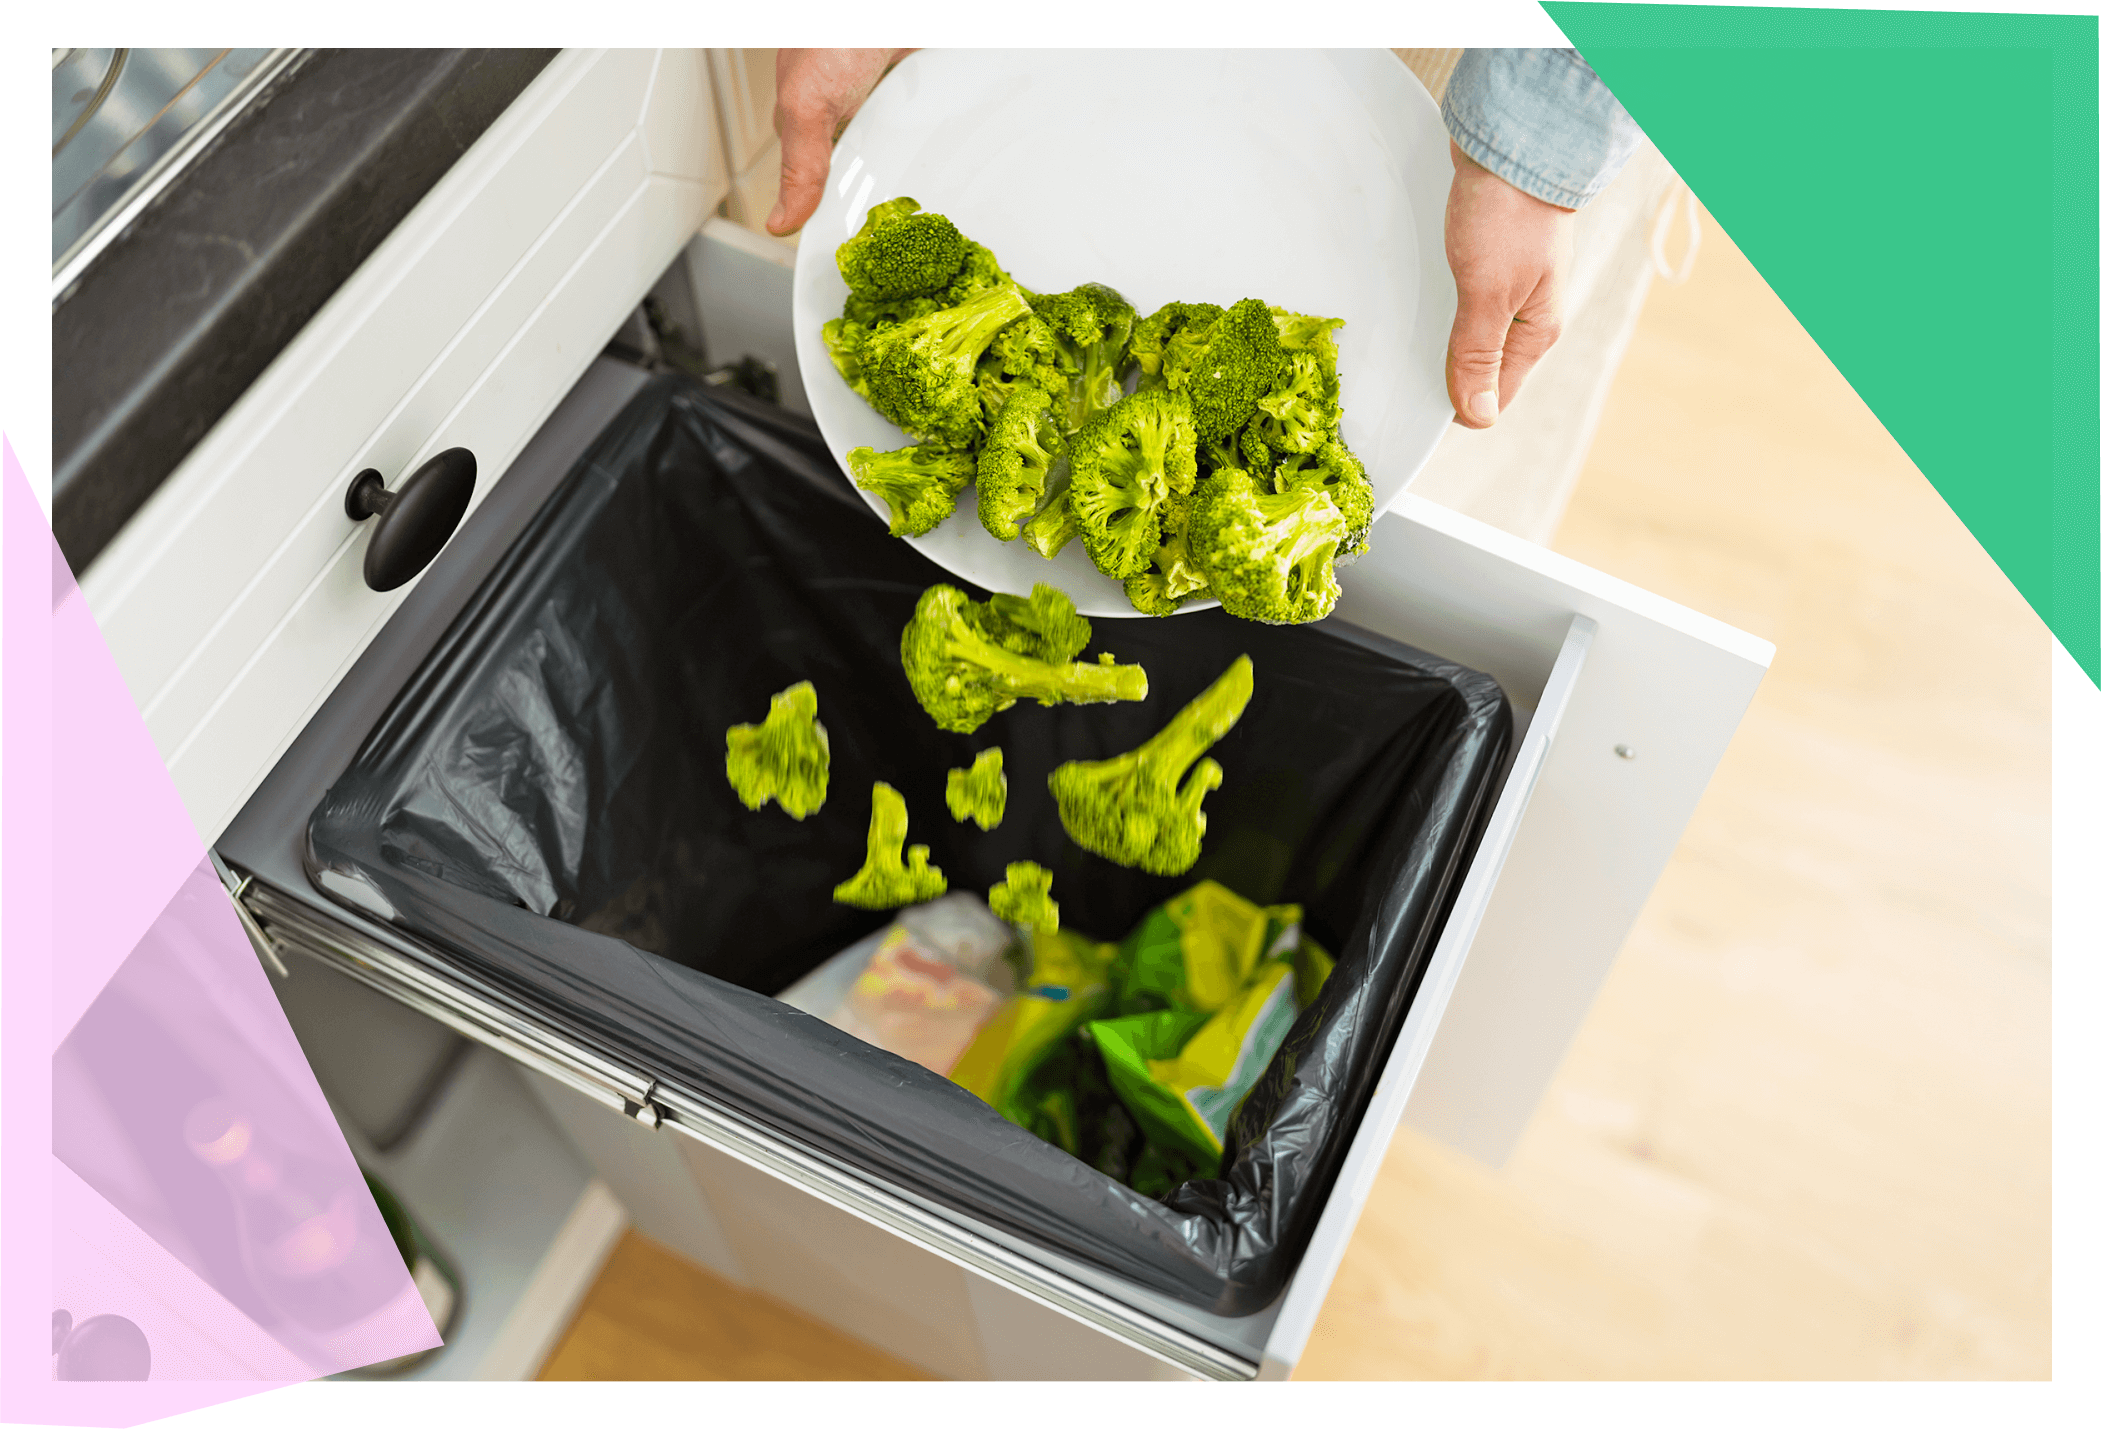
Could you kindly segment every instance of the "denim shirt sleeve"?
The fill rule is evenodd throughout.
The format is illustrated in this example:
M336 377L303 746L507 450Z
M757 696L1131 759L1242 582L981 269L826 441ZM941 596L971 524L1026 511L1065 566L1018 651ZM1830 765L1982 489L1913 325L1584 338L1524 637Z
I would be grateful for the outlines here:
M1466 49L1454 69L1442 105L1442 116L1455 144L1473 160L1526 193L1562 208L1579 208L1597 196L1628 162L1641 139L1640 130L1588 64L1572 49Z

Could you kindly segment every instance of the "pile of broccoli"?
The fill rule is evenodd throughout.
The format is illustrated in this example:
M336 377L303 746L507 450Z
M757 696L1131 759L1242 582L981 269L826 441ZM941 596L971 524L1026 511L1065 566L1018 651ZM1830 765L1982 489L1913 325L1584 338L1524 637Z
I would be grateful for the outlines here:
M951 516L963 491L974 483L979 522L1000 541L1021 540L1048 560L1077 537L1099 571L1122 582L1134 610L1164 617L1195 597L1213 597L1232 615L1273 624L1322 620L1339 598L1336 565L1364 549L1375 501L1364 467L1341 439L1335 319L1296 314L1249 297L1231 305L1171 302L1143 320L1118 292L1095 282L1055 295L1026 290L949 220L904 197L871 208L861 230L838 249L837 263L850 291L843 313L822 331L835 367L859 395L916 440L894 453L858 447L848 461L854 480L888 506L892 535L923 535Z

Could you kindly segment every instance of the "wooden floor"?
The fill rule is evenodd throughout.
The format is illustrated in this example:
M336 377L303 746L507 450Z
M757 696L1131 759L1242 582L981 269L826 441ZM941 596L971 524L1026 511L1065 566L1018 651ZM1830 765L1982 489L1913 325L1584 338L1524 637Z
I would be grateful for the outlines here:
M1491 1170L1404 1131L1394 1146L1300 1369L1301 1378L2029 1378L2049 1375L2048 633L1758 276L1710 222L1693 278L1650 296L1556 546L1574 557L1776 642L1773 671L1532 1126L1507 1167ZM550 1378L894 1377L911 1371L631 1237L618 1251L545 1371Z

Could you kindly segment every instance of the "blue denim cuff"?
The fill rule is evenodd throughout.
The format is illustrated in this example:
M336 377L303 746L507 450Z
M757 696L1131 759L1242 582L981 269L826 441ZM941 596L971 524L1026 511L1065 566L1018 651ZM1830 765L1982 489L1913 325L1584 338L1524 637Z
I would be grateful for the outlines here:
M1468 49L1457 62L1443 101L1442 116L1455 144L1473 160L1526 193L1563 208L1580 208L1598 195L1625 166L1640 141L1641 132L1593 70L1571 49Z

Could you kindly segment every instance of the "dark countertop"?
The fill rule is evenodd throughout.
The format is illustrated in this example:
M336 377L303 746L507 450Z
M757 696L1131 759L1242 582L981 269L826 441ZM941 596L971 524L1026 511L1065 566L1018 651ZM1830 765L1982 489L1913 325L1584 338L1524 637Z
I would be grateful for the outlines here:
M54 534L73 571L80 574L293 337L558 52L543 50L315 50L301 56L247 106L60 296L53 313Z

